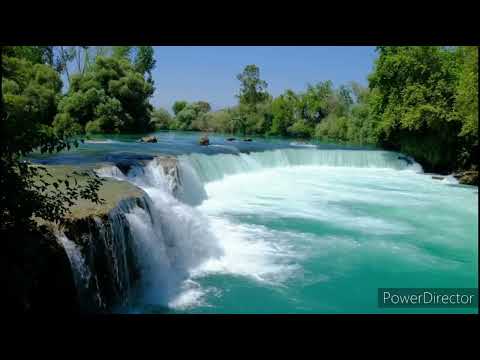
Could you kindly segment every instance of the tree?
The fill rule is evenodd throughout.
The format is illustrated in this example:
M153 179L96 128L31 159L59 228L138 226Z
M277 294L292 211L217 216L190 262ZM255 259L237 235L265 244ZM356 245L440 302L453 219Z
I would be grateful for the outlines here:
M264 101L268 98L268 94L266 90L267 84L265 81L260 79L260 71L257 66L252 64L253 65L248 65L244 68L243 72L237 75L237 79L241 82L240 91L239 95L237 96L240 100L240 104L246 105L252 107Z
M173 119L169 112L165 109L161 108L156 108L158 109L153 110L151 117L153 123L156 129L168 130L171 126L171 124Z
M86 184L76 186L68 176L63 179L54 179L46 168L32 165L22 158L35 150L50 153L67 149L78 144L75 139L56 136L50 126L54 117L55 99L60 92L61 84L58 74L48 65L32 63L24 58L9 55L2 57L2 87L0 133L0 227L2 234L18 235L30 231L38 231L39 227L34 218L62 223L70 207L79 198L89 199L95 203L101 202L97 193L102 181L94 174L84 173L88 178Z
M172 107L172 109L174 113L175 116L187 106L189 104L185 101L175 101Z
M210 111L211 111L211 107L209 103L204 101L200 101L193 103L192 106L198 113L202 113L200 112L206 113Z
M271 135L287 136L288 132L287 130L295 121L299 120L299 114L300 116L299 107L299 99L297 95L292 90L287 90L285 93L274 99L271 105L272 119L272 125L270 131Z
M451 171L455 166L459 148L458 135L462 126L454 112L457 65L454 52L450 49L433 46L401 46L399 47L378 47L379 56L376 62L374 71L369 78L369 85L372 92L372 115L377 123L380 136L381 145L391 149L402 151L416 158L429 171Z
M54 127L58 134L72 135L74 129L65 129L61 125L70 120L79 125L82 130L109 132L124 132L137 133L151 130L150 116L152 108L148 100L153 95L153 86L142 77L128 61L122 58L99 56L91 67L83 76L79 74L72 76L69 92L59 103L59 111L54 122Z
M132 49L134 47L130 46L114 46L112 52L112 56L118 59L124 59L126 60L131 61Z
M320 82L314 85L308 85L305 93L300 96L301 117L313 126L317 124L330 113L333 109L330 101L334 95L332 81L323 81L325 82Z
M193 107L191 106L185 106L176 116L176 120L178 123L178 130L190 130L192 122L197 118L197 113Z
M153 47L149 46L139 46L136 55L134 62L135 68L139 72L143 75L147 74L147 78L150 82L152 77L151 72L155 66L156 61L154 57L154 51Z
M53 58L53 46L4 46L3 49L5 56L13 57L26 60L33 64L46 64L52 66L54 61Z
M478 47L464 46L458 48L457 53L459 64L458 85L456 89L455 98L455 103L454 108L462 124L460 135L463 139L461 152L459 156L459 160L462 167L467 168L473 165L478 165L478 159L475 157L478 152L478 58Z
M309 138L312 136L313 130L312 128L305 119L302 119L297 121L287 129L288 133L291 135L300 137L305 138Z
M61 74L65 72L65 73L67 77L68 84L70 85L70 75L68 67L70 62L74 60L75 58L75 47L66 47L60 46L59 49L59 55L55 64L55 67L57 71Z

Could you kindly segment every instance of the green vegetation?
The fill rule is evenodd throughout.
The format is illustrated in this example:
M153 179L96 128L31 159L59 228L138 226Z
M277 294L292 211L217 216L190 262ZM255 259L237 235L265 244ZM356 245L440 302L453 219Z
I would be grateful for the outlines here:
M72 76L69 92L59 101L58 112L53 124L55 131L60 134L72 134L85 132L94 133L146 132L152 130L152 125L150 121L150 111L152 110L149 99L153 93L154 88L134 66L126 60L121 58L98 56L94 63L83 75L79 74Z
M102 202L97 193L102 181L93 174L84 174L88 179L81 184L77 184L72 174L59 178L54 178L45 167L31 165L22 158L35 150L52 153L78 145L77 141L57 134L51 126L55 115L61 88L60 76L45 60L44 54L49 54L51 49L30 47L29 48L2 47L2 106L0 136L0 224L2 232L7 234L21 229L26 232L35 231L37 227L33 217L54 222L62 222L69 211L69 207L78 199L83 198L98 204Z

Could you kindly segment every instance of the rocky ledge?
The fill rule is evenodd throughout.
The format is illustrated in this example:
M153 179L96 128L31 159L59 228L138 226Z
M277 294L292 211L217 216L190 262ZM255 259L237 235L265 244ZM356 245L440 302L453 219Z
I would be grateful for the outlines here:
M57 269L64 274L61 287L70 291L62 297L70 299L70 308L88 312L109 312L114 306L127 306L133 298L135 286L141 274L135 255L135 244L126 215L135 208L139 208L150 214L150 203L143 190L126 181L117 180L112 178L104 178L104 182L99 191L99 197L105 201L101 204L95 204L86 200L79 200L71 208L66 223L61 226L43 222L51 235L47 238L51 248L56 250L50 254L57 263L71 263L71 269ZM176 158L171 156L160 156L150 160L137 160L133 163L122 162L116 169L126 176L133 166L144 165L149 161L154 161L162 167L170 183L171 190L175 193L180 183ZM97 164L87 167L59 166L46 166L55 178L61 178L74 172L92 171L105 164ZM86 182L86 176L75 176L78 183ZM71 292L72 287L78 296L72 299Z
M104 180L99 192L99 197L105 201L101 204L95 204L88 200L81 199L71 207L65 224L61 225L37 221L43 230L42 240L44 244L42 248L47 254L52 264L66 262L71 266L67 269L63 266L56 269L61 275L61 283L54 286L63 290L58 296L69 299L70 304L67 308L90 312L108 312L114 305L122 305L129 301L135 283L139 276L139 271L133 253L133 238L125 214L135 206L147 208L144 191L127 182L109 178ZM84 167L65 166L46 166L54 178L61 179L75 171L79 173L94 170L94 166ZM43 296L48 297L49 281L42 286L45 290L37 290L42 295L30 301L38 308L44 303ZM86 175L75 175L75 180L80 184L86 181ZM75 289L76 294L74 298L66 292ZM45 270L40 265L32 273Z
M478 186L479 183L478 178L478 170L467 170L469 171L465 171L457 172L453 177L457 178L460 184L471 185Z

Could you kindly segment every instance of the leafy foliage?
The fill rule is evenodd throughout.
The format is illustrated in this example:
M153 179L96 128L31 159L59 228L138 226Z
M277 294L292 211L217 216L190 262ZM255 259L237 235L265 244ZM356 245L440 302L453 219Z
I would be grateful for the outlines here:
M43 152L52 153L78 145L77 140L56 135L51 127L61 86L61 82L58 75L51 66L33 62L24 57L17 57L17 53L36 53L32 51L22 50L8 51L2 58L2 91L0 143L0 230L4 233L12 234L12 229L22 229L22 231L36 231L37 227L34 218L55 222L63 222L70 206L79 198L88 199L95 203L101 203L97 193L102 181L94 174L82 174L87 177L83 185L77 185L69 176L55 180L46 168L32 165L22 158L37 149Z
M433 171L446 170L451 170L458 159L458 150L460 146L458 135L462 127L462 123L454 109L457 83L458 63L455 50L432 46L407 46L403 47L378 47L379 57L376 63L375 70L370 77L370 88L375 90L372 102L372 115L377 122L380 144L386 147L402 151L413 156Z
M173 120L172 116L170 114L167 110L162 108L159 108L152 111L151 120L154 125L155 129L167 130L169 129Z
M152 109L149 100L154 90L152 84L146 81L140 73L136 71L133 65L123 58L109 57L97 57L94 65L83 75L74 75L71 79L71 85L68 93L60 102L58 107L59 111L54 122L55 131L61 135L65 134L70 135L78 131L78 127L67 129L63 125L72 121L80 126L82 132L107 132L112 133L117 132L145 132L151 130L150 113Z
M243 71L243 72L237 75L237 79L241 82L240 91L238 97L241 104L249 106L254 106L266 100L269 96L267 92L266 93L267 84L265 81L260 79L260 70L256 65L252 64L246 66Z
M175 117L181 111L188 105L187 101L177 101L173 103L172 110L173 110Z

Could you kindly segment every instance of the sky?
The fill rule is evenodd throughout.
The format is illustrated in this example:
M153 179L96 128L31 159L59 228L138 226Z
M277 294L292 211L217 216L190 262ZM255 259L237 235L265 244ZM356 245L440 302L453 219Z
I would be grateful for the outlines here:
M155 48L156 66L152 73L155 83L155 92L151 102L156 107L163 107L170 111L174 102L181 99L190 102L203 100L209 102L214 110L237 104L235 96L238 92L240 84L236 77L246 65L255 64L260 68L260 77L268 83L268 90L271 95L278 96L287 89L303 91L308 83L331 80L335 87L353 80L367 86L367 76L372 70L376 55L374 47L362 46L305 46L301 47L283 46L161 46Z

